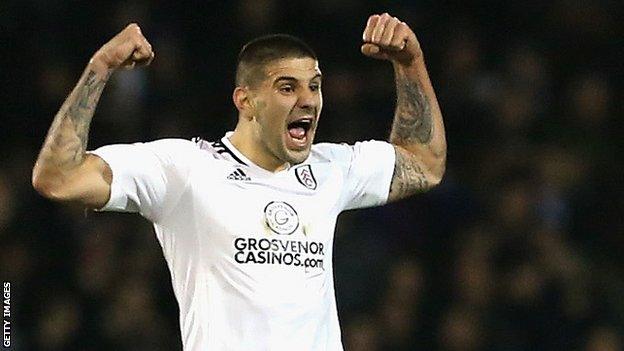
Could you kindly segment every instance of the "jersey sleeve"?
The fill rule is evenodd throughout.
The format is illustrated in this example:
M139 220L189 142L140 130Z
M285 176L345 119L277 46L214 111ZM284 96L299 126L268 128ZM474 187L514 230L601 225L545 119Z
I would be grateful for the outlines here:
M190 172L193 156L198 150L196 144L190 141L182 139L164 139L145 143L121 144L108 145L89 152L100 157L108 164L112 171L111 193L108 202L99 211L136 212L153 222L157 222L176 204L184 190Z
M343 177L342 204L344 210L383 205L387 202L392 177L394 172L395 156L394 146L389 143L381 141L369 140L371 141L357 142L353 145L343 144L326 144L329 148L329 155L332 162L336 162L342 170Z

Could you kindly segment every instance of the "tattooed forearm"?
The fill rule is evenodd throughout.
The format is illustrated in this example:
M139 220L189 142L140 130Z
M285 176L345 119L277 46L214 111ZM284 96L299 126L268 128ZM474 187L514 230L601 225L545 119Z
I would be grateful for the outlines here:
M446 142L443 121L436 97L423 61L419 61L413 65L408 67L395 64L395 77L397 89L397 105L389 141L395 146L396 158L395 167L390 190L389 201L401 199L419 192L424 192L439 184L445 171L446 157Z
M79 165L84 158L88 140L89 126L98 102L107 80L108 76L103 78L97 75L94 71L87 69L72 92L55 117L49 131L36 164L35 169L42 172L49 168L58 171L67 170Z
M433 122L432 109L429 101L418 81L419 80L411 79L404 74L398 73L396 78L397 94L397 105L390 138L391 141L400 144L408 144L416 142L423 144L427 143L432 140Z
M106 83L106 81L99 78L94 71L88 71L84 85L78 92L76 101L71 104L67 110L66 115L73 122L74 130L80 142L79 147L74 147L72 159L77 162L81 160L86 150L88 139L89 126L97 104Z

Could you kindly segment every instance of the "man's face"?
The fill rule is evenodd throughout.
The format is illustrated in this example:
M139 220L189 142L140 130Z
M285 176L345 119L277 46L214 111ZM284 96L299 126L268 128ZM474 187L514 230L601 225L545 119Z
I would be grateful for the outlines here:
M322 108L321 73L317 61L311 58L285 58L269 63L265 68L265 79L252 92L253 112L256 125L254 138L276 161L287 162L291 164L298 164L305 161L309 154Z

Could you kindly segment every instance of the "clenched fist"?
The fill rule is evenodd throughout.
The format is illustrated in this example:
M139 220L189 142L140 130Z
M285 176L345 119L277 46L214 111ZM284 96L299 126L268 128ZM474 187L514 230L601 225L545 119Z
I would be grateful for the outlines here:
M367 56L379 59L389 60L407 66L413 63L415 59L422 57L422 52L418 41L414 33L407 24L392 16L387 13L380 15L371 15L368 20L366 27L363 33L363 44L360 51Z
M149 65L155 56L151 45L143 35L140 28L136 23L132 23L120 32L98 50L91 59L91 63L101 70L114 70L118 68L130 69L136 66L145 65Z

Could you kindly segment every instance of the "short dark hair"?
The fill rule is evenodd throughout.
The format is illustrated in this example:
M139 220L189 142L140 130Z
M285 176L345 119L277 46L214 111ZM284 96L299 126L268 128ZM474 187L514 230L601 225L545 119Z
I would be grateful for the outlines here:
M238 61L236 71L236 86L242 86L247 85L252 87L264 79L265 74L264 69L269 62L285 58L311 58L317 61L317 56L309 46L299 38L286 34L271 34L254 39L243 46L238 56Z

